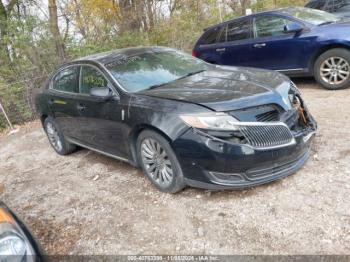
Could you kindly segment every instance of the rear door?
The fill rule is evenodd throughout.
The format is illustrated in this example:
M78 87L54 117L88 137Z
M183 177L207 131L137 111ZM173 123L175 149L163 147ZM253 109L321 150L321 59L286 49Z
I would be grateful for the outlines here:
M237 20L230 22L226 25L226 41L219 46L216 51L220 56L221 64L225 65L236 66L253 66L254 62L251 58L251 44L253 40L252 33L251 18L245 18L243 19Z
M56 121L59 125L65 135L71 137L77 137L77 128L75 120L74 120L78 113L76 106L76 99L78 94L79 76L79 66L69 66L61 70L55 75L51 81L50 86L48 92L48 99L47 103Z
M255 39L251 42L252 66L256 67L275 70L292 70L294 71L303 69L305 66L305 57L302 55L310 45L310 41L302 36L300 33L285 33L284 28L289 23L294 22L284 17L276 15L260 15L253 18L254 34Z
M220 64L222 63L221 59L221 51L224 47L223 45L226 39L226 26L224 25L220 25L210 29L206 32L204 34L197 44L194 51L195 51L197 57L207 62L215 64Z

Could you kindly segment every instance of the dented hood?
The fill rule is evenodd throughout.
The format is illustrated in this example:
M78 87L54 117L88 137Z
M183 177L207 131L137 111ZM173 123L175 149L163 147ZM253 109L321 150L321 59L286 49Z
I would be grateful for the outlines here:
M254 106L268 104L278 104L283 108L287 110L290 106L288 98L288 93L290 86L290 80L286 77L277 72L257 69L232 67L217 66L211 69L195 75L176 81L170 83L154 89L143 91L143 94L156 97L193 103L201 105L216 111L226 111L239 109Z

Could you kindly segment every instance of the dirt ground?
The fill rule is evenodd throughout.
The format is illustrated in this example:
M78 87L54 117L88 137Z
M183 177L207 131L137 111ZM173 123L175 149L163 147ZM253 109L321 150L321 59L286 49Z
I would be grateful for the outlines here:
M244 254L350 254L350 89L335 92L323 90L310 79L296 80L311 111L319 123L319 131L315 141L314 151L309 161L297 174L271 184L244 191L211 192L197 189L187 189L175 196L158 192L146 179L140 171L126 164L86 150L81 150L67 157L58 156L51 148L39 124L33 123L14 135L0 137L0 197L25 221L48 254Z

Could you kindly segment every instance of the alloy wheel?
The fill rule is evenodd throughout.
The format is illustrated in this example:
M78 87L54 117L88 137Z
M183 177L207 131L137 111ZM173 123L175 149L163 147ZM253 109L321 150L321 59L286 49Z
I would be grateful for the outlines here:
M169 186L172 182L174 177L173 172L172 164L166 152L162 146L157 141L153 139L147 138L142 141L141 146L141 157L147 173L153 180L156 183L160 186L163 187Z
M334 85L339 85L347 81L350 75L350 67L348 61L340 57L330 57L321 64L320 71L320 75L323 81L324 81L329 84Z
M61 151L62 149L62 143L58 133L58 131L51 122L48 122L46 126L46 130L49 140L51 144L57 151Z

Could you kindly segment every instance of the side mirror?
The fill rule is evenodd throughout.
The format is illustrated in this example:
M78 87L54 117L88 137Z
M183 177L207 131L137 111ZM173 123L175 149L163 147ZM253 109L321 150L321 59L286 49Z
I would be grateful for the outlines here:
M284 27L284 32L287 33L297 33L301 32L304 28L300 24L295 22L292 22L290 23L285 26Z
M107 101L114 97L113 93L110 88L106 87L94 87L90 89L90 95L94 97L98 98L104 101Z

